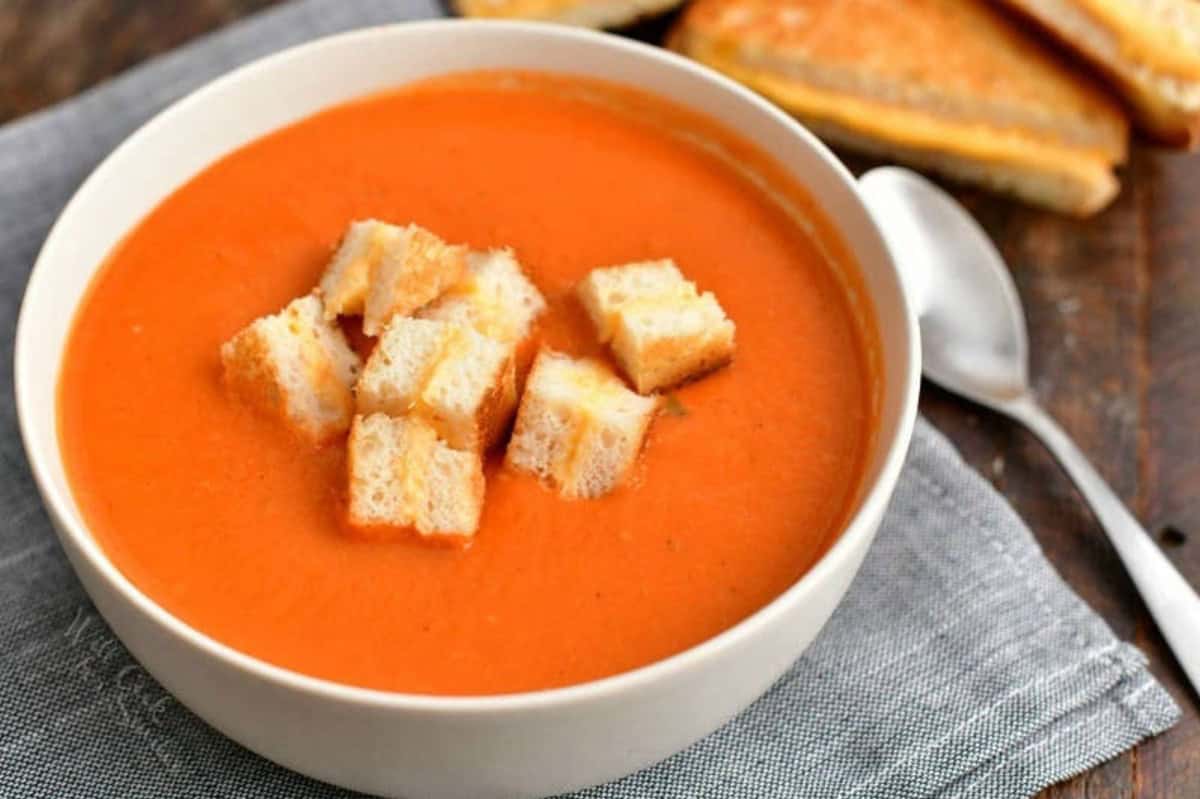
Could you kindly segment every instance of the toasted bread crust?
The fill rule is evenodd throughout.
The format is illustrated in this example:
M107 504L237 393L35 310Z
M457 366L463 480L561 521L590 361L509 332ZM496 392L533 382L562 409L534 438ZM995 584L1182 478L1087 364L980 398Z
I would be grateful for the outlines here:
M1030 204L1075 217L1087 217L1106 207L1118 194L1120 186L1115 176L1105 167L1093 163L1073 164L1065 160L1056 171L1014 162L983 162L968 156L929 147L890 142L866 136L828 120L800 118L822 139L834 146L842 146L855 151L903 162L961 183L981 186L993 191L1011 196Z
M1189 79L1200 79L1200 6L1192 0L1069 0L1097 22L1118 36L1122 49L1131 60L1147 65L1160 74Z
M287 412L281 388L278 369L271 359L269 346L263 337L249 330L243 330L222 348L223 379L230 390L249 404L271 415L287 418Z

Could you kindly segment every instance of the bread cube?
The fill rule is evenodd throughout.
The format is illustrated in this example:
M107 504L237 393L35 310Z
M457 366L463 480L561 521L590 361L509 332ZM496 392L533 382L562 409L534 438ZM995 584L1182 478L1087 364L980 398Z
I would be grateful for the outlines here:
M536 287L528 278L511 250L498 249L485 252L471 252L467 259L467 272L462 280L416 315L420 318L439 320L467 325L484 335L497 340L519 344L531 335L535 321L546 310L546 302Z
M535 475L553 486L566 498L593 498L607 494L623 482L632 469L658 407L658 397L643 397L629 390L604 364L593 360L579 360L544 349L537 356L520 403L514 432L505 456L509 467Z
M324 301L326 318L332 319L340 315L364 315L364 331L376 336L393 314L409 314L432 300L461 278L466 268L466 247L448 245L432 233L416 225L402 227L372 219L352 222L319 283L319 289Z
M226 384L232 391L263 410L279 417L301 434L317 444L348 430L354 410L353 385L361 365L360 359L348 344L340 328L325 318L321 302L314 294L293 301L279 313L256 320L221 347L221 356Z
M609 343L618 362L640 393L647 394L695 378L726 364L732 359L735 346L735 327L711 293L699 293L693 283L685 279L673 262L664 260L594 270L577 286L577 295L591 318L600 341Z
M383 413L393 416L412 416L425 420L452 448L483 452L505 431L517 404L513 350L512 346L489 338L462 324L396 316L388 325L363 370L357 386L357 409L360 414Z
M485 485L481 459L477 453L455 450L439 439L433 428L416 418L398 418L377 413L354 418L348 445L349 499L348 520L352 526L360 528L410 528L424 536L437 535L472 536L477 531L484 500Z
M591 320L601 343L607 343L611 340L621 309L631 302L670 298L680 294L685 298L695 295L695 288L684 277L671 259L629 263L625 265L592 269L577 287L576 292Z
M619 315L611 343L616 358L639 392L646 394L701 376L730 362L734 349L734 324L728 319L712 294L706 293L686 302L642 305L634 303Z
M378 250L370 270L363 317L363 332L375 337L394 316L407 316L435 299L451 286L459 282L465 273L467 260L467 248L460 245L448 245L433 233L414 224L387 234Z
M361 315L364 311L372 265L377 262L382 252L396 237L399 229L394 226L373 219L353 222L348 228L319 283L326 319L333 319L340 315Z

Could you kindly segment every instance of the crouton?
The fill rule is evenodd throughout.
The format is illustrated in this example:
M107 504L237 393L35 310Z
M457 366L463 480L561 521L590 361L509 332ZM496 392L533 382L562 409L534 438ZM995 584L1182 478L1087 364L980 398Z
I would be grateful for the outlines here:
M525 274L511 249L499 249L485 252L472 252L468 255L466 276L440 298L418 312L417 317L458 323L470 326L483 335L502 341L518 344L528 338L536 320L546 309L546 302L536 287Z
M693 283L685 279L673 262L662 260L593 270L577 287L577 295L590 316L600 341L610 344L616 359L640 393L646 394L693 379L728 363L733 358L735 328L711 292L699 293Z
M471 536L477 531L484 498L485 484L480 457L475 453L455 450L439 439L433 428L414 418L396 418L378 413L354 418L348 445L349 499L348 520L352 526L362 528L410 528L425 536L437 534Z
M630 263L620 266L593 269L578 285L576 291L595 328L600 342L607 343L611 340L621 308L631 302L682 295L686 298L695 295L695 289L684 277L671 259Z
M362 364L337 325L324 319L321 302L315 295L309 295L293 301L279 313L256 320L221 347L221 356L226 384L236 393L267 412L281 417L293 428L314 442L320 443L348 430L354 409L352 387Z
M448 245L434 234L416 225L410 225L385 236L384 246L379 247L370 271L364 309L363 330L368 335L377 336L392 317L409 315L435 299L461 279L466 270L467 248L461 245Z
M425 420L452 448L483 452L505 431L517 404L514 363L512 346L489 338L462 324L396 316L386 327L359 380L357 390L357 408L360 415L379 412L394 416L412 416Z
M675 385L708 373L730 362L733 356L735 327L710 292L685 302L657 304L632 304L620 314L611 345L616 358L639 392L645 394Z
M578 360L544 349L537 356L520 403L514 432L505 456L509 467L535 475L554 486L566 498L595 498L610 492L625 480L635 462L659 403L658 397L643 397L631 391L602 363L592 360Z
M340 315L361 315L364 311L372 265L377 262L381 254L398 236L399 228L373 219L354 222L349 226L319 284L326 319L333 319Z

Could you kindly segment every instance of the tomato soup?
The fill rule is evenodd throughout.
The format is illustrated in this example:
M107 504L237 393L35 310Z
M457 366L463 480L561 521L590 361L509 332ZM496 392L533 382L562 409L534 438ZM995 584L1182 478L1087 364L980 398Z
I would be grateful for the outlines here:
M617 674L680 652L730 627L768 603L802 576L838 537L860 488L879 403L876 332L853 265L812 200L761 153L715 123L639 92L584 79L491 71L436 79L327 110L244 146L190 180L145 218L110 255L79 309L62 367L59 391L60 440L73 493L98 543L121 571L154 601L202 633L273 664L345 684L428 694L490 694L552 688ZM675 391L652 429L632 481L601 499L570 501L490 457L481 527L468 547L435 546L417 538L365 542L347 533L344 440L314 449L225 393L220 376L219 346L248 323L311 291L348 221L370 217L421 225L472 247L511 246L550 304L540 332L547 345L572 354L605 357L570 289L593 267L670 256L702 290L713 291L738 329L734 363Z

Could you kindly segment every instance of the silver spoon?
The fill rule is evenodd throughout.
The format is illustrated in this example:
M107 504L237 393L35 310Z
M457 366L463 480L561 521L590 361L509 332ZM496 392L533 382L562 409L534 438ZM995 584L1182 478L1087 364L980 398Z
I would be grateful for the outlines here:
M919 315L924 377L944 388L1019 421L1036 434L1069 474L1108 536L1174 654L1196 690L1200 693L1200 597L1179 573L1070 438L1036 402L1028 383L1026 326L1020 300L1004 261L981 227L954 199L919 174L897 167L879 167L859 179L860 192L899 265Z

